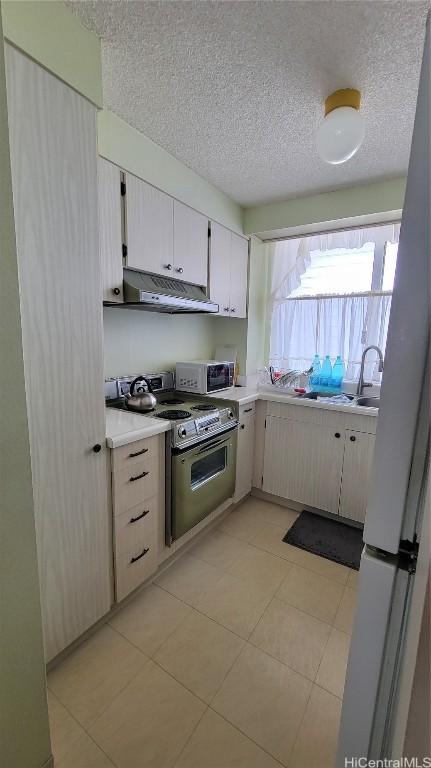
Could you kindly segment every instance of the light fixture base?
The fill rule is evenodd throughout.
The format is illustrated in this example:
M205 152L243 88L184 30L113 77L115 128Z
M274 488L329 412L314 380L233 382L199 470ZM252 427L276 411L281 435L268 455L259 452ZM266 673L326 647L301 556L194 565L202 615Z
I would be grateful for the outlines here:
M334 110L340 107L351 107L359 111L361 99L361 94L358 90L350 88L339 89L328 96L325 101L325 117Z

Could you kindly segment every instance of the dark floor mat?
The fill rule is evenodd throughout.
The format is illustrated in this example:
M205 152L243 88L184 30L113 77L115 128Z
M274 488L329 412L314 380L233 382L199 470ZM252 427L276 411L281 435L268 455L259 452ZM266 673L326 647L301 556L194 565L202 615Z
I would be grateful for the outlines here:
M307 511L302 512L283 538L284 542L359 571L361 553L363 548L363 530Z

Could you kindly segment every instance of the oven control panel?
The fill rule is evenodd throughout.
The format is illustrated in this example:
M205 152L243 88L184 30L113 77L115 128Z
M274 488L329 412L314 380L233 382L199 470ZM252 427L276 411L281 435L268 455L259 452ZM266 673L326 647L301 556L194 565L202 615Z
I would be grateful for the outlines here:
M205 439L213 434L217 434L237 424L237 419L232 409L228 407L215 410L208 414L191 419L185 420L175 426L172 433L172 445L179 448L187 446Z

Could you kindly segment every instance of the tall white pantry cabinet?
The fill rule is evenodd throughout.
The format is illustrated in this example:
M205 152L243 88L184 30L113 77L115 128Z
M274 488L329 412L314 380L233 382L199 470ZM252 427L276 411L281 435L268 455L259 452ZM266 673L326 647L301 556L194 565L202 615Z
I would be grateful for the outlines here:
M107 502L103 378L103 341L98 229L96 108L72 89L12 47L6 45L6 66L14 206L20 287L25 374L45 648L48 662L110 609L111 602L110 526Z

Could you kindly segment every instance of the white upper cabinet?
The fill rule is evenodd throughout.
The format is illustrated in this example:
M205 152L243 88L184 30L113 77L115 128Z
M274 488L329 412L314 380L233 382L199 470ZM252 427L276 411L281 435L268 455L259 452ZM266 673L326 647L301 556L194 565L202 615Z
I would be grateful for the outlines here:
M248 246L248 240L232 232L219 224L212 222L211 227L210 266L210 278L209 283L211 300L219 304L219 315L235 317L246 317L247 303Z
M99 235L103 296L103 301L123 303L123 274L122 241L121 196L121 171L119 167L100 157L98 161L99 222Z
M246 317L247 311L247 286L248 264L248 241L238 235L231 233L231 259L230 282L230 312L231 316Z
M161 275L174 277L188 282L206 286L208 274L208 218L143 181L130 174L126 174L126 211L125 216L127 240L127 266Z
M208 218L189 207L174 199L174 253L173 260L174 276L188 282L195 283L206 287L208 276Z
M126 219L127 241L127 266L134 268L166 276L174 275L174 254L173 235L174 199L131 174L126 174Z
M210 255L210 299L219 305L219 314L229 316L230 312L230 263L231 241L231 232L223 226L213 222L211 226Z

